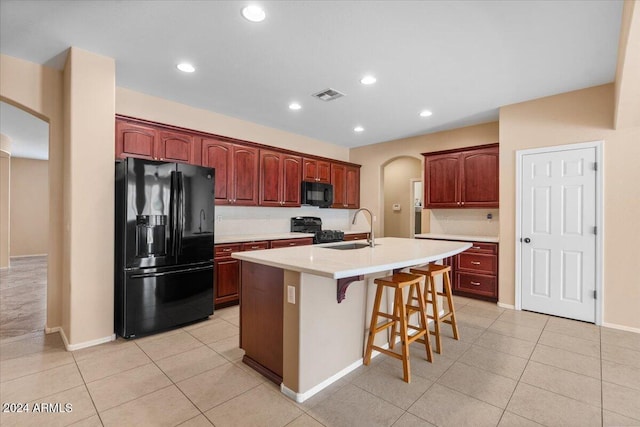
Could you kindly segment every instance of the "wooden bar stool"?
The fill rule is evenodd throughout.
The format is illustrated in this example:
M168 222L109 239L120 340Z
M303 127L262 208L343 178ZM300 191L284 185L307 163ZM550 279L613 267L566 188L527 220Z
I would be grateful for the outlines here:
M441 355L442 346L440 332L440 323L447 323L451 325L453 331L454 339L459 340L459 335L452 296L450 275L451 267L443 265L429 264L428 266L411 268L410 272L414 274L425 276L425 281L424 296L425 304L431 304L432 308L432 315L427 315L427 319L433 319L434 323L434 334L436 338L436 352ZM437 296L443 296L447 298L448 307L448 311L439 316L439 310ZM443 292L438 292L436 286L435 277L439 275L443 275Z
M417 298L418 306L404 303L403 289L409 286L409 298L412 299L414 292L420 297L420 282L423 276L405 273L396 273L391 276L375 279L377 287L364 360L364 365L369 365L373 349L395 358L402 360L403 364L404 381L410 383L410 365L409 344L423 337L428 362L432 362L432 353L430 343L428 326L423 298ZM394 288L394 298L393 313L391 314L379 311L384 287ZM375 334L391 327L390 340L389 344L390 350L374 345ZM408 310L418 313L419 325L410 325ZM391 350L394 346L395 336L400 336L401 342L401 355ZM389 319L378 326L378 317ZM409 337L408 329L416 332ZM395 332L398 325L400 332Z

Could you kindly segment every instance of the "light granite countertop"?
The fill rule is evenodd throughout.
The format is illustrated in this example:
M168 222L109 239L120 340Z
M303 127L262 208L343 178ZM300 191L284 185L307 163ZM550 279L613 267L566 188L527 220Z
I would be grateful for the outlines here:
M455 255L471 247L471 243L446 241L386 237L376 239L376 246L350 250L335 250L327 246L347 245L355 242L345 242L246 252L238 252L231 254L234 258L259 264L336 279L374 273L423 264Z
M460 235L452 234L423 233L421 234L416 234L415 237L417 239L425 239L442 240L455 241L476 242L499 243L499 237L497 236Z

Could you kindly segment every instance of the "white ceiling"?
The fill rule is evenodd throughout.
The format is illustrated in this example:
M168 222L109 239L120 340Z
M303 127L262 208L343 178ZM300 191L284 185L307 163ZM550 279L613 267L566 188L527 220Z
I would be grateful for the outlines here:
M495 120L500 106L614 81L622 5L622 1L261 1L268 18L262 23L250 23L241 17L240 10L248 1L0 1L0 53L59 68L63 66L65 50L71 45L116 59L117 85L164 98L347 147L353 147ZM345 93L346 97L329 102L316 100L309 95L330 87ZM192 74L184 74L174 67L180 61L191 61L198 70ZM379 81L370 87L358 83L365 73L373 73ZM286 108L291 101L297 101L304 107L296 112ZM428 119L417 116L423 108L434 112ZM356 124L366 129L360 134L352 132Z

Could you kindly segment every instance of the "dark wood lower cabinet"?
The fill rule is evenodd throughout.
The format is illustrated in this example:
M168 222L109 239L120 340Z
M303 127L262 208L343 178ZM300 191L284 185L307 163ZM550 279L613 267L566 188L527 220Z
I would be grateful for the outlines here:
M357 233L353 234L345 234L344 237L344 241L348 241L361 240L368 239L369 233Z
M277 384L282 383L283 369L283 318L284 298L283 294L284 278L284 270L278 268L242 261L241 266L240 317L240 347L246 352L242 361L250 366Z
M485 243L473 242L471 248L455 256L455 259L448 259L447 264L452 266L453 293L459 295L492 301L498 301L498 244L494 243Z
M272 248L276 248L305 245L310 245L314 242L312 238L298 238L296 239L288 239L268 241L269 240L239 243L217 244L214 248L215 259L214 260L215 269L214 278L214 308L220 308L238 304L239 300L240 279L240 261L231 257L233 252L245 251L262 250Z

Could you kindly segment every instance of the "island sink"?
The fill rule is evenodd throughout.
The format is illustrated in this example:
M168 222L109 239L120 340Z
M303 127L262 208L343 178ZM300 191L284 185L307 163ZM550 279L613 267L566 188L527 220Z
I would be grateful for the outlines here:
M366 243L352 243L348 244L341 244L337 245L325 246L323 247L330 249L346 250L359 249L369 247L370 247L370 244Z

